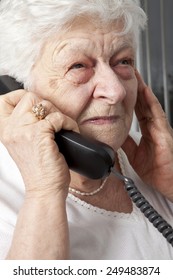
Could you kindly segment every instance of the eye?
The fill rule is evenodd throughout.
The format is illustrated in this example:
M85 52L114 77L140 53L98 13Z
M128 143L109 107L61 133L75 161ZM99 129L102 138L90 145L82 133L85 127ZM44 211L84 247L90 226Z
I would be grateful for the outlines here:
M124 59L120 61L119 60L119 64L125 65L134 66L134 60L132 59Z
M81 63L77 63L73 64L70 68L71 69L80 69L85 67L85 65Z

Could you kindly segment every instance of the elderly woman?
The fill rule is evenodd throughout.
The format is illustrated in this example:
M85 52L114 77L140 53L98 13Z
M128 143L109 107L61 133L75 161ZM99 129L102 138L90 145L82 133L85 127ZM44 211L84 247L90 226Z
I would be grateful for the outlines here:
M70 170L63 155L54 140L54 134L62 129L75 131L84 136L101 141L112 147L115 153L115 167L117 171L132 179L144 195L168 223L173 224L173 132L155 96L143 81L140 75L135 68L135 56L139 31L145 26L146 16L135 0L44 0L0 0L0 74L12 76L24 85L24 89L11 92L0 97L0 155L0 258L16 259L173 259L173 248L132 202L125 189L123 182L111 174L105 178L91 179ZM139 140L129 135L134 107L140 124L142 134Z

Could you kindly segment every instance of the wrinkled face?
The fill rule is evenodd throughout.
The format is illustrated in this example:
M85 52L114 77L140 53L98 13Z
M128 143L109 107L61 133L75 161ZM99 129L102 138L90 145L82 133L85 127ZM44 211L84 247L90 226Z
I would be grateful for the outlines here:
M79 21L74 22L73 27L67 32L63 32L52 38L44 47L32 71L33 81L33 90L43 98L49 100L64 114L69 116L76 121L82 134L91 136L110 145L116 149L120 147L126 138L129 131L132 119L134 106L136 101L137 91L137 82L134 70L134 62L135 52L130 35L118 36L116 32L121 30L120 24L104 26L97 26L84 19Z

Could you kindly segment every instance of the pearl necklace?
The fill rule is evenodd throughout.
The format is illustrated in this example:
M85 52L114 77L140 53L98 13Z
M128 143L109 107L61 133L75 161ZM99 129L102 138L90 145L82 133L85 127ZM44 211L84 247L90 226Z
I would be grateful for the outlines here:
M75 194L77 194L83 196L92 196L96 194L103 189L108 178L109 177L106 177L103 182L100 186L100 187L95 190L91 192L80 192L80 191L73 188L69 187L69 192L71 192Z

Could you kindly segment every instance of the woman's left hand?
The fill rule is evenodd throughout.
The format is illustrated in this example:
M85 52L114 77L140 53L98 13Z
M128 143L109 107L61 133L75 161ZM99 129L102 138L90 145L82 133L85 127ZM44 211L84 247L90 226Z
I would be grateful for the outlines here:
M136 70L136 75L138 82L138 96L135 110L140 125L142 136L138 146L129 135L122 147L126 154L131 164L140 177L144 182L158 190L162 194L173 202L173 131L159 102L156 97L153 93L151 89L145 84L140 75Z

